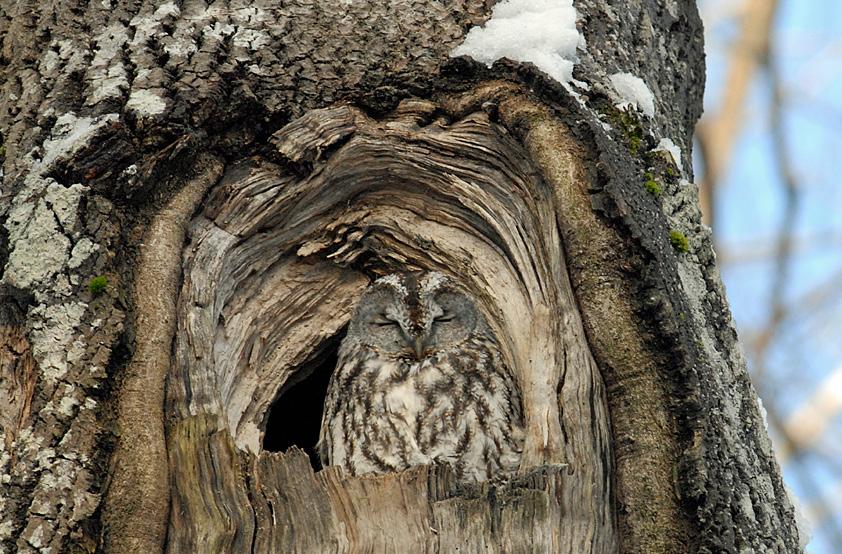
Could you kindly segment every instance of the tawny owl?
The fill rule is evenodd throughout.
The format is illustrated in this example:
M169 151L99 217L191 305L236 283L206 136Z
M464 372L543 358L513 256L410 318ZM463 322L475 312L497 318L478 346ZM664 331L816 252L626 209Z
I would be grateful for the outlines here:
M472 299L444 275L435 271L387 275L375 281L363 294L339 350L338 363L329 383L320 433L319 452L323 463L341 466L352 474L380 473L399 471L415 465L436 462L450 462L460 480L480 481L514 472L519 466L524 437L520 395L513 375L505 365L497 343L485 319Z

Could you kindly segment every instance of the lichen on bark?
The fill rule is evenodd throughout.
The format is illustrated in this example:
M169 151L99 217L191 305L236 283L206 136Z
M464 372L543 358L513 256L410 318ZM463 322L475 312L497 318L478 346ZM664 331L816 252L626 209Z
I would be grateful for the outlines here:
M0 304L0 421L4 451L0 458L0 541L5 550L93 550L108 530L102 528L102 501L116 435L133 429L117 429L119 396L138 341L137 264L148 225L190 181L207 154L228 166L248 156L262 156L296 174L304 173L343 142L327 144L324 152L298 158L272 149L270 135L310 110L353 103L373 119L384 118L409 97L440 106L419 127L450 124L469 113L482 113L526 147L545 180L569 187L557 202L575 201L558 224L585 330L609 392L618 472L620 532L629 548L682 544L688 551L794 550L798 542L791 509L756 406L713 257L708 229L701 225L691 171L691 136L700 111L704 74L701 25L693 2L575 0L584 42L573 77L589 86L573 95L532 68L499 61L492 69L448 56L470 27L489 17L490 3L478 0L451 2L260 2L168 3L105 1L84 4L0 2L0 130L5 150L0 198ZM625 71L642 79L654 95L654 116L641 119L638 152L630 152L618 128L600 115L611 102L610 75ZM656 198L641 187L646 172L659 167L651 154L662 139L669 139L682 150L677 176L661 171L662 193ZM671 529L655 538L641 500L659 490L673 491ZM495 94L465 110L466 98L496 78L521 87L516 104L538 106L538 111L507 108ZM563 126L578 160L572 179L553 171L558 161L547 147ZM216 459L239 465L229 436L208 423ZM630 476L652 461L659 488L638 492ZM678 257L669 242L669 229L687 237L689 250ZM101 274L109 279L105 292L95 297L86 285ZM665 439L656 464L643 447L655 437ZM608 324L623 316L627 342ZM617 370L639 358L648 360L634 373ZM642 396L622 386L624 375L641 386ZM624 363L622 344L640 346ZM505 521L477 511L472 521ZM145 539L162 541L160 523ZM325 481L333 488L345 486L334 476ZM647 426L651 414L659 414L653 432ZM533 476L532 484L556 478Z

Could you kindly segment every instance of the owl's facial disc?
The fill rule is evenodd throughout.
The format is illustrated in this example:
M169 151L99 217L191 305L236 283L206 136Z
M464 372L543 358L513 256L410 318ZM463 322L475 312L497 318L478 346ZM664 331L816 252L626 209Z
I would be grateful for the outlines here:
M440 273L423 273L393 274L377 280L362 299L352 324L358 328L356 334L365 337L364 343L384 354L397 358L407 358L420 361L438 351L459 346L473 333L478 321L478 313L471 299Z

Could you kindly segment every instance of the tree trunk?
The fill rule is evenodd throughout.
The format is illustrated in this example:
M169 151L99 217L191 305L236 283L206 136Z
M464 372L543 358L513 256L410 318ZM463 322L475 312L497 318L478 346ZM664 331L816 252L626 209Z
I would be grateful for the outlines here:
M574 1L583 42L570 83L559 83L532 65L502 59L489 68L466 57L450 58L470 27L486 22L494 7L478 0L439 2L136 3L109 1L79 4L60 1L47 5L0 1L3 159L0 246L0 544L3 551L212 552L698 552L799 551L798 531L738 345L692 180L690 149L704 78L701 24L693 2ZM457 482L447 466L420 466L398 474L350 476L310 460L325 382L354 304L368 281L384 273L408 269L443 270L475 295L498 337L522 395L528 436L518 476L474 485ZM654 92L654 110L637 111L614 79L618 73L633 73Z

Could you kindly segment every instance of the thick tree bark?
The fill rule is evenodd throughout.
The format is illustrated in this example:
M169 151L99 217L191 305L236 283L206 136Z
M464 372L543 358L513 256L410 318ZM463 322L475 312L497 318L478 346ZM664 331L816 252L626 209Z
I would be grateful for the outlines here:
M502 60L490 69L465 58L448 58L470 27L484 22L492 11L486 2L155 3L107 1L83 4L61 1L47 5L0 1L0 126L5 154L0 195L0 434L0 544L3 551L395 551L677 552L798 551L798 532L739 349L689 169L692 130L700 111L704 73L700 21L691 1L574 1L585 43L573 72L580 88L567 89L531 66ZM334 350L361 289L376 275L406 267L445 270L475 294L499 338L523 394L528 437L518 477L471 487L455 482L447 467L419 467L396 475L350 477L331 467L315 472L300 449L275 454L262 447L271 411ZM639 76L655 94L654 117L617 109L609 75L623 71ZM655 145L669 138L682 149L677 163Z

